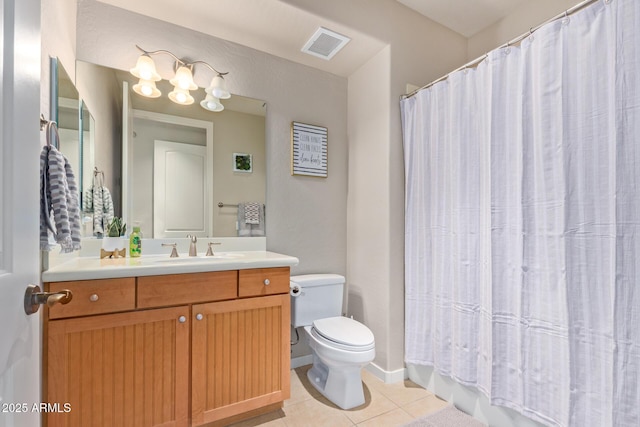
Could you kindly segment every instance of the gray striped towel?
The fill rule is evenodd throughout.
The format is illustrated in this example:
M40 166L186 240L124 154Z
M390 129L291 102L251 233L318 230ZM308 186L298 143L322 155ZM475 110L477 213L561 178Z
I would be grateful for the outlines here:
M40 160L41 201L40 212L40 250L51 250L52 248L49 242L49 231L53 234L55 240L61 247L61 252L68 253L81 248L80 217L78 189L71 166L65 156L53 146L45 145L41 153Z
M105 230L113 218L114 216L114 211L112 197L106 186L94 186L85 193L83 209L87 213L93 213L93 222L94 230L93 234L97 236L101 236L105 234Z

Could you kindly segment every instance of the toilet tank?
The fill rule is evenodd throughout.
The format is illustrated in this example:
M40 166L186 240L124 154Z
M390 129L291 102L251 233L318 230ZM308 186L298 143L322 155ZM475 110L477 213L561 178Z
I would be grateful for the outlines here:
M342 311L343 290L345 281L343 276L335 274L310 274L310 275L291 276L291 322L294 327L298 327L311 325L314 320L336 316L340 316Z

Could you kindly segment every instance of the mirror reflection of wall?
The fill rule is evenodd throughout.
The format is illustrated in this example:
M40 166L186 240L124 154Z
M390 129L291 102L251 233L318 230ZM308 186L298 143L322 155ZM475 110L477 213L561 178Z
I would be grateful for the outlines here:
M80 118L80 125L83 131L79 133L80 140L80 144L82 151L82 174L83 190L89 186L93 178L93 173L95 166L95 150L94 146L95 126L95 120L87 107L85 102L81 102L82 110Z
M57 122L60 141L59 149L68 159L80 187L82 178L81 160L82 152L79 141L79 94L63 65L60 61L54 58L52 62L53 71L51 76L57 76L56 83L51 85L53 94L57 93L56 106L51 113L52 120Z
M76 86L84 103L84 109L90 112L88 120L83 116L83 126L85 130L89 127L89 140L83 137L83 149L87 148L87 153L83 157L83 167L85 178L82 189L84 194L90 191L94 180L93 172L95 168L103 172L104 184L111 196L115 216L122 216L120 171L121 167L122 111L122 97L119 85L113 70L76 60Z
M154 234L154 225L165 218L159 218L160 212L154 212L154 177L154 147L157 141L177 142L189 145L206 145L202 138L196 136L203 133L202 129L191 129L159 122L155 123L139 118L147 112L209 123L212 127L213 138L210 161L212 169L210 182L200 183L204 189L208 188L212 208L205 221L210 222L212 230L207 232L206 236L225 237L237 236L238 209L234 206L242 202L256 202L264 204L266 187L265 128L266 105L263 101L237 96L224 100L225 110L217 113L207 111L200 107L198 98L191 107L176 105L165 97L172 88L167 81L158 82L158 87L163 93L162 97L154 99L145 98L128 89L128 96L132 112L123 114L123 101L122 82L126 81L130 89L138 81L130 73L77 61L76 77L79 90L94 116L96 121L95 152L95 165L118 182L126 183L123 192L127 197L126 209L121 213L130 224L139 223L145 238L168 236ZM104 138L105 129L100 122L110 122L111 129L117 126L119 130L129 128L121 125L124 119L130 124L130 131L124 137L130 147L124 155L124 164L130 172L121 177L119 168L107 166L105 161L101 166L101 153L107 152L105 145L119 145L109 149L113 152L121 151L121 141L114 138ZM234 153L251 154L252 168L251 173L234 171ZM173 206L174 210L165 216L189 217L198 203L193 202L186 206L168 201L166 205ZM103 91L99 96L96 90L110 86L108 94ZM199 187L184 182L183 187ZM92 94L84 95L89 88L93 88ZM178 226L176 237L183 234ZM105 118L99 111L109 111ZM217 203L223 203L225 207L219 208Z

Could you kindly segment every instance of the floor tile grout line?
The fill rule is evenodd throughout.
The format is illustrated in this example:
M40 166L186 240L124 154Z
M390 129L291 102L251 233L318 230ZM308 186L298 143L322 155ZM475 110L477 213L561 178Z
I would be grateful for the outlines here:
M299 422L299 411L305 406L299 406L297 414L293 417L288 417L287 412L296 410L296 406L306 404L313 400L326 406L325 410L340 413L344 418L340 417L336 418L351 426L370 425L376 419L386 416L391 412L400 409L400 413L412 420L419 418L411 414L406 408L424 399L433 399L442 400L434 394L418 385L406 387L408 382L387 384L374 377L368 378L363 374L363 383L369 389L370 395L369 403L373 402L373 392L386 399L393 408L385 409L381 413L356 421L349 416L349 412L333 406L328 406L320 400L324 398L320 395L313 395L314 389L307 387L305 368L300 368L292 369L291 374L296 376L302 388L296 391L296 402L287 404L282 408L283 416L278 419L278 426L292 427L294 422ZM254 426L263 425L274 421L261 420L260 424L250 424ZM309 418L310 426L317 419ZM411 389L415 389L416 395L414 395ZM372 384L372 379L379 380Z
M362 420L356 423L352 420L350 421L354 422L355 427L356 426L363 423L370 421L374 419L382 416L398 409L402 409L402 408L394 404L395 408L388 410L385 411L376 415ZM405 413L407 412L403 410Z

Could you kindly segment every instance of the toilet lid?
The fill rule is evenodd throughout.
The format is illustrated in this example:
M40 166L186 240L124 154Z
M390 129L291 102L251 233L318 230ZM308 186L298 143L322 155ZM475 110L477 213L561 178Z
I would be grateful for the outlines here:
M329 340L345 345L355 347L360 347L371 346L374 342L374 336L370 329L361 323L355 320L345 317L340 316L321 319L313 321L313 326L317 333Z

